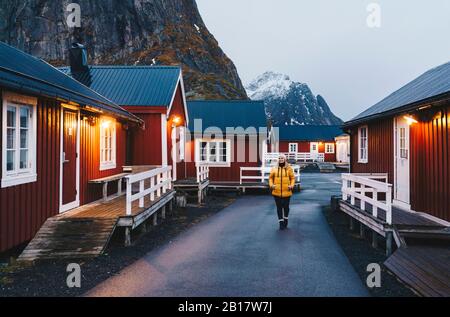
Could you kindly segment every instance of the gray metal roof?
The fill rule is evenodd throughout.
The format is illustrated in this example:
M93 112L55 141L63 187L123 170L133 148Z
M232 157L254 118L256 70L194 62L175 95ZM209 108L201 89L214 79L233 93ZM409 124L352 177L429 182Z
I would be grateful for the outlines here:
M140 122L142 121L113 102L68 76L44 61L8 45L0 41L0 86L14 90L16 90L35 95L41 95L53 98L59 98L63 100L74 102L83 105L87 105L94 106L111 113L125 117L134 121Z
M241 127L245 129L253 127L258 131L261 128L267 127L267 119L265 113L264 102L260 101L238 100L222 100L210 101L190 101L187 103L189 116L190 120L189 125L190 132L200 133L210 127L215 127L221 129L222 133L226 133L226 128L236 128ZM195 124L196 119L202 119L202 130L201 132Z
M373 116L382 114L393 110L424 101L433 97L448 93L450 92L450 62L447 63L432 69L428 71L382 100L357 116L345 124L346 125L354 121L360 121Z
M343 131L340 126L316 125L300 125L296 126L286 126L274 127L279 129L279 140L282 141L332 141L338 136L343 134Z
M121 106L170 106L171 102L181 74L181 68L177 66L89 66L89 72L72 74L69 67L60 68L60 70L70 75L94 90L110 99Z

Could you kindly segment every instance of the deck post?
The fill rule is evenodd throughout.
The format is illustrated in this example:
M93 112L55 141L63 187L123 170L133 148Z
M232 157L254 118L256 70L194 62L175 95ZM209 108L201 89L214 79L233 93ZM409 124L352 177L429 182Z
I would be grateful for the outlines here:
M165 205L162 207L162 211L161 216L164 221L166 218L166 206Z
M392 252L392 246L393 236L393 232L391 231L387 231L386 234L386 256L391 256Z
M118 188L117 195L120 196L122 195L122 178L118 180Z
M104 182L103 185L103 191L102 189L103 195L103 201L107 202L105 201L107 201L108 193L108 182Z
M131 246L131 229L130 227L126 227L125 230L125 247L127 247Z
M378 234L374 231L372 231L372 247L376 249L377 247L378 249Z
M139 183L139 191L140 193L144 192L144 182L142 179ZM144 207L144 197L141 197L139 200L139 207L142 208Z
M174 199L170 200L169 207L169 211L172 212L173 210L173 200Z
M350 218L350 231L353 232L355 227L355 219L354 221L353 217L349 216Z
M198 204L201 205L202 201L202 191L200 187L199 186L198 193Z
M153 226L157 226L158 224L158 217L156 211L153 216Z
M365 227L363 223L360 223L360 232L359 234L360 238L364 239L365 237Z

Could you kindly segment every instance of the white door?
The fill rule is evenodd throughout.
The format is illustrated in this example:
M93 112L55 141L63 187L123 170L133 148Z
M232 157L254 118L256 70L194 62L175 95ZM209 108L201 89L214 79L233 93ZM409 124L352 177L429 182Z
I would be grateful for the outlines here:
M317 154L319 151L319 143L317 142L311 142L310 145L310 153L312 153Z
M403 208L410 209L410 128L404 117L397 117L394 121L395 142L394 143L394 167L395 171L394 192L394 204Z
M348 147L346 143L342 141L338 141L337 150L338 162L343 163L348 163L348 154L347 149Z

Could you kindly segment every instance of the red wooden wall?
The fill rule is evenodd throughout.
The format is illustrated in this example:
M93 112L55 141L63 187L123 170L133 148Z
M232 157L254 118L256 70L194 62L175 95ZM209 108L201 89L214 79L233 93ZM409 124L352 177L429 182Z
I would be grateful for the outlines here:
M125 165L126 153L126 131L122 123L116 121L116 168L103 171L100 171L100 128L99 119L95 119L91 124L88 120L81 120L80 133L80 204L83 205L99 199L102 197L102 186L99 184L88 184L89 180L101 178L121 173L123 172L123 166ZM109 185L110 192L116 192L117 188L113 185Z
M59 210L59 188L60 136L60 107L55 101L39 98L37 108L37 182L31 183L0 189L0 252L7 250L31 239L47 218L57 214Z
M379 121L368 123L368 164L358 163L358 128L356 127L351 130L351 173L389 173L389 181L392 185L394 181L394 154L393 150L394 146L393 129L393 119L391 118Z
M450 221L450 150L449 146L450 136L450 107L446 107L443 111L443 116L429 121L421 121L411 126L411 140L410 144L411 158L411 206L413 210L426 212L436 217Z
M37 182L0 189L0 252L13 248L32 239L46 219L59 213L60 161L60 141L61 109L59 102L44 98L39 98L37 108ZM121 123L117 122L116 149L117 168L105 171L100 171L99 155L100 151L99 144L100 140L98 118L92 124L87 120L81 120L80 133L80 201L81 205L100 199L102 194L100 185L88 184L88 180L120 173L125 162L126 133ZM0 141L2 132L0 128ZM0 123L2 114L0 111Z
M167 142L168 164L172 165L172 141L173 119L176 117L180 118L181 120L178 126L186 126L186 121L187 115L185 112L184 102L181 85L179 85L176 92L170 113L169 114L167 125ZM186 165L184 161L179 160L179 158L176 158L177 162L177 179L182 179L186 178ZM176 141L180 142L178 134Z
M325 153L325 162L336 162L336 144L334 140L331 140L331 141L321 141L319 142L319 153ZM289 145L290 143L297 143L298 144L298 152L306 152L306 153L309 153L310 152L310 144L311 142L308 142L308 141L281 141L279 142L279 151L282 152L286 153L289 152ZM332 154L325 153L325 143L333 143L335 145L335 153Z
M141 113L133 112L145 122L145 129L135 129L132 131L131 144L131 157L132 165L162 165L162 150L161 113Z
M237 158L238 146L237 137L235 137L234 148L234 158L232 157L231 167L210 167L210 173L209 177L210 181L215 182L240 182L240 167L256 167L261 166L261 162L250 162L250 143L248 135L245 139L245 162L237 162ZM189 155L190 160L186 164L187 173L187 177L196 177L195 158L195 142L196 141L192 140L186 144L187 151L187 155ZM251 150L257 151L261 151L260 146L258 146ZM257 143L260 144L260 141ZM253 144L253 140L251 143Z

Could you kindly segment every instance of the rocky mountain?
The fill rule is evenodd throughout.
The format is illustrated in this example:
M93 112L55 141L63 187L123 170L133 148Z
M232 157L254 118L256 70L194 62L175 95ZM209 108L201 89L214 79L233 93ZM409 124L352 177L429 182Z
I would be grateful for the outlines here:
M324 98L320 95L316 96L312 93L311 89L305 84L292 81L289 76L272 72L266 72L258 77L246 86L247 93L250 98L254 100L264 100L266 107L266 112L274 125L340 125L343 121L334 115Z
M187 94L190 99L211 98L247 98L246 93L233 63L223 52L213 35L209 32L200 15L195 0L28 0L1 0L0 5L0 40L43 59L56 66L68 65L68 49L73 42L79 42L87 46L90 64L163 65L182 65L184 73ZM67 12L67 6L71 3L79 3L81 11L81 27L68 27L67 18L72 12Z

